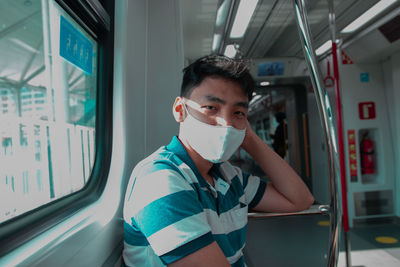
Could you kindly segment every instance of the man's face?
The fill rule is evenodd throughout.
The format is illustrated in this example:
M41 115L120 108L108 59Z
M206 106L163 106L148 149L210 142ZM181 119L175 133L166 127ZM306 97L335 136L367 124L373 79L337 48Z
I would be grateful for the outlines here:
M231 126L238 129L243 129L247 127L248 98L240 86L236 83L226 79L217 77L206 77L198 87L194 88L189 98L184 100L190 114L197 119L205 123L212 125L227 126Z

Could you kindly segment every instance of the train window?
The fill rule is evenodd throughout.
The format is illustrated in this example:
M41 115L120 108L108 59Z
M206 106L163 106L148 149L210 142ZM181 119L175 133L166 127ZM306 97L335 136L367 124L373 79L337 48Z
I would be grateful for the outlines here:
M2 0L0 4L0 164L0 192L1 198L0 223L82 189L88 181L94 164L95 146L96 111L98 51L97 41L54 1L28 1Z

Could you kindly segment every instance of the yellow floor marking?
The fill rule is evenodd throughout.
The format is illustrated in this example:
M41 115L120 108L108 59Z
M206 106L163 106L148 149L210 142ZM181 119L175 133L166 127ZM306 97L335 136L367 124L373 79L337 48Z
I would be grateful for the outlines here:
M379 243L388 244L393 244L398 243L398 239L394 238L395 237L383 236L379 236L374 239Z
M330 224L330 222L328 221L319 221L317 224L320 226L329 226Z

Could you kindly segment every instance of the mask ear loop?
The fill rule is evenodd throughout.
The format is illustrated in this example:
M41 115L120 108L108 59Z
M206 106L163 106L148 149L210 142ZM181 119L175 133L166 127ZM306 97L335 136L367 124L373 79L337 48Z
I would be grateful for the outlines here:
M181 102L184 108L184 110L186 114L184 115L186 115L185 118L185 120L187 116L191 116L188 110L186 103L182 100Z

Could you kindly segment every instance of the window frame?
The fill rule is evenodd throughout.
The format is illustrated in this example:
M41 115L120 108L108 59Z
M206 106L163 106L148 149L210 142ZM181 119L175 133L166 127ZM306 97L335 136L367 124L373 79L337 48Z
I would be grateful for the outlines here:
M98 42L98 65L96 107L95 148L95 155L93 167L89 180L82 189L69 195L62 197L37 208L10 219L0 224L0 256L4 255L37 236L59 223L65 220L95 201L99 198L104 190L106 183L111 161L112 141L112 119L113 97L113 73L114 57L114 16L115 0L105 0L102 5L98 0L55 0L66 12Z

